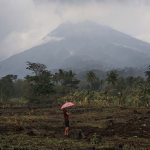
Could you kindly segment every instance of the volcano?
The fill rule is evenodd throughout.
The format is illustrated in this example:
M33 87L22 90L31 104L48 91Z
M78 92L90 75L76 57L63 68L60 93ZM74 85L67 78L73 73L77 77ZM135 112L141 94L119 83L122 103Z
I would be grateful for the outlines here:
M28 61L45 64L49 70L60 69L58 68L69 70L67 69L71 69L76 71L91 70L91 69L108 70L114 68L135 67L139 68L140 67L147 67L150 63L150 44L146 42L137 39L131 36L113 29L107 26L100 25L96 23L89 21L83 21L85 22L74 24L67 22L59 25L56 29L49 33L40 41L40 44L25 51L12 56L4 61L0 62L0 78L8 74L15 74L22 78L26 75L31 73L25 68L27 67L26 62Z

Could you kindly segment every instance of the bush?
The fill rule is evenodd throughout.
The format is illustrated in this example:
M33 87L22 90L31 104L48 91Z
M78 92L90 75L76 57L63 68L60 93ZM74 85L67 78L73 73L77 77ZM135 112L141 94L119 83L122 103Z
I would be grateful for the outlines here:
M12 98L8 100L8 103L13 104L27 104L28 102L28 100L27 100L22 97L20 98Z

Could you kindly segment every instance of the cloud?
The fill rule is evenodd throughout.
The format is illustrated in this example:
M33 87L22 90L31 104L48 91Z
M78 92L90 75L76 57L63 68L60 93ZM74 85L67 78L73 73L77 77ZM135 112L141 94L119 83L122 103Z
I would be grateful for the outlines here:
M0 60L2 60L12 55L27 49L35 45L49 32L55 28L62 22L58 14L54 13L57 5L49 3L41 5L35 5L35 3L31 0L6 0L4 1L0 1L0 15L0 27Z
M35 45L39 44L40 40L44 37L51 31L57 27L60 24L68 21L72 23L76 23L81 22L85 20L90 20L100 24L109 26L115 29L135 37L145 41L150 42L150 16L150 1L148 0L86 0L79 1L73 0L14 0L0 0L0 57L0 61L12 55L25 50Z
M65 39L64 37L58 37L50 36L46 36L44 39L39 41L39 44L38 42L36 46L39 45L44 44L50 42L57 42L62 40L66 40Z

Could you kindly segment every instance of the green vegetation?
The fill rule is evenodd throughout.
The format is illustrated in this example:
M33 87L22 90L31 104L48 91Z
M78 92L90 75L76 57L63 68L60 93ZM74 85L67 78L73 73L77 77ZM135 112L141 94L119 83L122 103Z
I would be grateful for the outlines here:
M45 104L49 104L53 106L59 105L63 102L68 101L72 101L78 105L87 105L112 106L116 106L145 107L149 107L150 93L150 85L149 81L150 75L149 71L145 71L145 78L141 77L137 77L129 76L133 70L131 69L126 69L122 71L120 70L111 70L107 72L92 70L88 72L87 71L82 74L81 73L77 74L71 70L67 71L60 69L53 74L47 69L46 65L38 63L27 62L27 69L32 71L32 75L28 75L23 79L17 79L17 75L8 75L0 79L0 99L2 104Z

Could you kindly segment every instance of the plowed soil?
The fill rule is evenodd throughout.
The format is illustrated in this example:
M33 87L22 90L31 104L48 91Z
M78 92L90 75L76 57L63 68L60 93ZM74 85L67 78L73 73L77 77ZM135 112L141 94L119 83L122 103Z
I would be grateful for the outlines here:
M64 136L64 120L62 110L59 108L55 108L43 107L39 106L33 107L28 107L0 108L0 149L3 150L7 149L12 150L95 150L93 149L99 150L128 149L126 150L135 149L142 149L140 150L150 149L150 110L147 108L143 108L139 109L122 107L101 107L97 108L91 107L73 107L68 110L71 112L70 119L70 133L75 129L81 129L85 137L81 139L75 139L70 135L67 137ZM98 140L99 138L99 143L92 144L91 141L93 138L94 134Z

